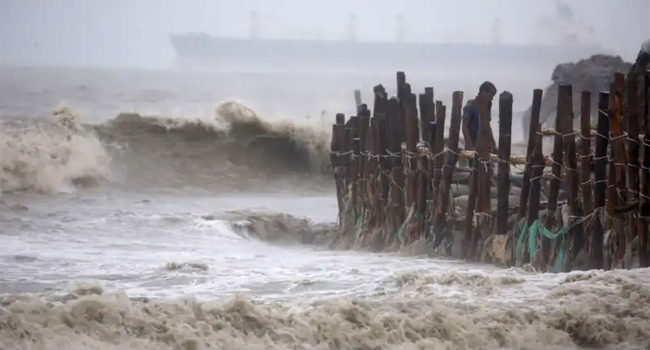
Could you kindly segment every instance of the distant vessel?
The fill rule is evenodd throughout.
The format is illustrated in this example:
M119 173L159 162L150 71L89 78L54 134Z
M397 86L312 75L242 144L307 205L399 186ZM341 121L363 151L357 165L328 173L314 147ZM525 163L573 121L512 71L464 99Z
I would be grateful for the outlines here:
M213 36L204 33L170 34L170 40L177 54L177 64L184 66L198 66L229 69L229 67L248 68L276 68L283 67L293 70L302 68L367 69L385 69L402 70L419 69L464 70L477 68L532 69L552 69L556 63L579 60L593 54L604 53L601 47L590 45L524 45L502 44L500 38L500 24L497 19L492 27L493 35L492 42L488 44L418 43L405 42L403 18L398 15L398 28L395 42L363 42L356 39L356 18L351 16L347 40L263 39L259 38L256 13L252 13L251 30L248 38L240 38Z

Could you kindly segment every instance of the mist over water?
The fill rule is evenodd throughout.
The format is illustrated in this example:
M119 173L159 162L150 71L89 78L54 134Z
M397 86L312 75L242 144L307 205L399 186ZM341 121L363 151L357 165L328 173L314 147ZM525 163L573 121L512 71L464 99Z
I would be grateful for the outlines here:
M540 274L529 269L508 269L427 257L424 242L374 253L354 248L353 239L341 239L335 220L338 211L329 159L330 131L336 113L355 114L353 90L361 89L363 102L372 104L372 86L381 83L394 96L396 70L404 70L415 94L433 85L435 98L450 106L453 91L464 91L464 101L473 97L485 79L514 94L513 142L526 141L518 120L531 103L533 89L547 87L556 62L511 64L474 57L454 57L453 65L379 66L372 60L358 67L328 64L327 59L293 63L235 60L219 67L176 59L166 33L199 32L239 37L248 31L250 8L260 11L262 38L341 39L346 24L340 8L357 14L359 40L392 40L394 15L399 11L407 20L407 41L490 42L490 25L499 17L505 42L564 41L586 44L590 36L630 61L650 31L638 17L649 9L643 2L614 6L620 16L611 16L611 3L576 0L571 8L560 2L537 5L525 1L430 3L406 2L401 9L360 2L313 2L306 9L291 0L259 3L192 2L180 7L173 1L110 2L101 6L82 1L64 0L53 7L26 0L0 3L0 324L0 349L175 349L403 349L642 349L650 346L650 270L584 271L565 274ZM492 125L498 131L498 110L494 107Z
M332 178L327 167L331 124L336 112L352 113L354 88L361 88L366 100L371 86L381 81L390 90L393 77L255 74L85 69L3 68L0 77L2 116L0 170L0 271L0 347L4 349L292 349L553 349L599 348L636 349L650 340L648 270L579 273L550 275L424 257L421 245L382 254L325 248L338 234L334 223L337 211ZM433 84L437 98L449 103L452 90L466 90L466 97L475 94L475 79L452 80L445 76L411 77L415 90ZM545 80L497 78L493 81L515 93L516 112L526 109L532 87L545 85Z

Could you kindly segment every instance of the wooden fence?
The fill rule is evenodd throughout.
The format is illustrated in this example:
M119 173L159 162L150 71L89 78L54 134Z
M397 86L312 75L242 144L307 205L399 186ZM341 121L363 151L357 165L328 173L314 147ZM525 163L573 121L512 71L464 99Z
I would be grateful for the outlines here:
M459 145L464 94L460 90L453 93L449 121L446 104L434 100L434 88L427 87L418 97L412 92L403 72L396 73L397 95L389 98L382 84L375 86L372 111L365 105L360 105L356 116L337 115L333 128L330 160L334 169L341 230L362 244L370 237L384 245L426 242L431 252L469 260L520 266L529 264L541 271L565 271L588 268L602 269L648 267L650 263L649 221L650 217L650 142L645 141L640 131L649 132L650 70L642 76L626 76L617 72L610 90L594 96L588 91L581 91L580 117L574 118L572 85L559 84L555 130L542 130L539 121L543 90L534 91L526 156L513 156L511 137L513 95L505 90L498 97L498 154L491 154L488 139L484 136L491 118L481 118L476 151L462 150ZM476 102L482 116L491 116L491 103L477 98ZM543 155L542 140L545 136L553 138L553 154ZM462 204L453 193L460 182L469 190ZM591 98L598 99L597 126L592 128ZM580 130L574 130L573 120L580 119ZM472 165L461 167L458 162L464 158ZM445 138L446 122L449 130Z

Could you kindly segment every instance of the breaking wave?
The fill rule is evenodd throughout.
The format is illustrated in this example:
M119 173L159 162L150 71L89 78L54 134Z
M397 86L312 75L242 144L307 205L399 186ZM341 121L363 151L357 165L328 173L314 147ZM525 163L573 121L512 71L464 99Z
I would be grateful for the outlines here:
M582 348L639 349L648 347L650 336L650 291L647 279L648 269L629 271L594 272L586 274L572 274L539 295L532 294L518 300L504 300L503 293L524 284L535 275L514 278L466 277L454 272L437 275L424 272L390 276L381 282L373 298L341 298L292 303L255 301L239 295L227 300L202 301L192 297L170 300L151 300L144 298L131 298L123 292L105 292L101 285L83 284L64 297L44 298L31 295L13 295L0 298L0 348L7 349L192 349L435 349L578 349ZM442 293L445 287L455 283L472 286L477 297L473 300L464 300Z
M111 158L106 148L93 132L85 128L75 116L67 109L56 110L53 122L47 125L35 123L30 123L20 126L4 127L0 135L0 190L4 192L15 191L28 191L50 193L69 190L74 186L87 185L107 177L110 173L110 162Z
M54 193L108 181L135 186L206 186L215 187L250 186L252 182L294 176L310 176L329 173L329 131L321 125L301 126L291 122L266 122L253 111L240 103L230 101L217 105L215 118L193 119L146 116L135 113L122 113L113 119L98 125L84 124L67 108L55 111L55 118L47 122L32 120L15 120L5 124L0 136L0 145L3 150L0 156L0 188L3 192L18 191Z

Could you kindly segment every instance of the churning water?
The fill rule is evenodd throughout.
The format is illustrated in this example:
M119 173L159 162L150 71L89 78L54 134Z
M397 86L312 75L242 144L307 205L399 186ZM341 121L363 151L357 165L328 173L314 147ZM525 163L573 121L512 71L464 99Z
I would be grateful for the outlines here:
M335 235L336 202L333 182L327 171L330 126L335 113L353 111L352 89L363 88L366 99L371 86L382 81L391 92L393 77L356 77L207 74L177 72L2 68L0 77L0 349L540 349L610 348L615 349L642 349L650 344L650 270L590 271L565 274L542 274L424 257L418 246L396 252L376 253L329 249L327 244ZM486 78L515 93L515 108L520 112L528 106L533 88L546 85L545 78L486 77L461 80L408 77L418 90L427 85L435 85L437 98L449 103L452 90L465 90L467 99Z

